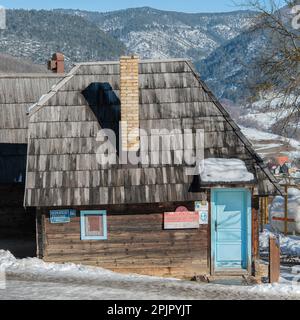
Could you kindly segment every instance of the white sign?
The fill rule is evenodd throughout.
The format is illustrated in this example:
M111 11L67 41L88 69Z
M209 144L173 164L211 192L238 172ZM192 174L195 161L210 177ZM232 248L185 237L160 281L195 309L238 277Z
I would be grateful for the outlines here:
M207 225L209 222L209 205L207 201L196 201L195 204L195 211L199 212L199 224L202 225Z
M201 212L200 210L199 215L199 224L202 225L207 225L209 222L208 212L203 211Z
M0 5L0 30L2 30L6 29L6 11L4 7Z

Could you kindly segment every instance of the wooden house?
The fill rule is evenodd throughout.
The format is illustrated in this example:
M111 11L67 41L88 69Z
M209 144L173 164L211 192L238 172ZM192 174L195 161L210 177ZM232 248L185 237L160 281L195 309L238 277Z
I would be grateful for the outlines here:
M28 108L39 100L42 95L47 93L51 88L55 84L61 79L62 75L57 75L50 73L44 74L41 73L37 74L0 74L0 239L6 238L15 238L19 239L23 235L27 236L32 234L34 240L35 228L35 214L30 214L30 210L26 213L23 206L25 185L26 166L28 131L28 118L27 114Z
M124 57L118 62L80 63L29 110L28 142L24 207L36 211L37 256L50 262L72 262L99 266L117 271L166 276L189 277L202 274L251 274L255 272L258 249L258 197L280 192L278 185L267 167L237 126L212 93L201 80L190 62L185 60L139 61L137 57ZM185 153L199 154L203 155L201 171L198 163L187 163L184 158ZM158 140L149 149L148 137L150 133L155 138L171 138L173 149ZM117 145L114 149L113 139L108 135L105 142L99 134L104 129L115 134ZM113 147L102 152L103 142ZM141 160L125 162L123 156ZM102 162L104 156L118 161ZM199 131L202 138L197 142L196 136ZM181 132L188 132L183 138Z

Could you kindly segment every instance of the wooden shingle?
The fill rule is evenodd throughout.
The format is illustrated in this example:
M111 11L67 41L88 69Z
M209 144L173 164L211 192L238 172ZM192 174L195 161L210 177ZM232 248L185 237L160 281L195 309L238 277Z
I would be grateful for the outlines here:
M142 61L139 65L140 128L144 130L140 141L142 157L148 157L152 160L149 164L125 165L99 165L99 148L102 142L96 139L98 131L102 129L109 129L118 133L118 123L121 111L119 95L119 64L115 62L85 63L76 67L45 99L42 103L31 111L28 153L28 175L25 199L26 206L52 206L124 204L197 200L201 198L201 192L190 192L195 177L186 175L186 164L180 162L184 156L183 141L175 135L173 139L175 150L168 151L168 140L161 140L161 150L154 148L151 152L147 149L144 133L153 130L189 130L190 134L187 138L187 152L194 154L199 148L194 140L196 130L204 130L204 157L237 158L245 161L249 171L254 173L259 180L261 192L273 193L276 187L257 155L238 127L197 75L189 62L182 60ZM118 158L116 151L110 150L108 155ZM176 163L167 163L172 158L176 158Z

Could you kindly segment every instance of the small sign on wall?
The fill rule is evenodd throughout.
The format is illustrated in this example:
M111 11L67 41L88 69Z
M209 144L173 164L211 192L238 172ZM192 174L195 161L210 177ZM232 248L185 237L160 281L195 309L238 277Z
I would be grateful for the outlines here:
M169 229L198 229L199 227L199 216L198 212L192 212L187 210L183 211L181 206L180 210L176 210L176 212L168 212L164 213L164 229L168 230Z
M71 220L71 218L76 217L76 210L72 209L67 209L63 210L51 210L50 213L50 223L54 224L65 223L69 223Z
M195 212L196 210L199 214L199 224L202 225L207 225L209 222L209 206L208 201L196 201L195 204Z
M69 223L70 221L70 211L68 210L51 210L50 213L50 223L54 224L65 223Z

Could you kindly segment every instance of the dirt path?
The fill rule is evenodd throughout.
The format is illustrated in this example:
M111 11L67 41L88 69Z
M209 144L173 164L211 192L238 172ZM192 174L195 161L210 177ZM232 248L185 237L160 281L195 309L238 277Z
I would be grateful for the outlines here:
M39 299L43 300L48 299L54 300L65 299L77 300L77 299L100 300L110 300L123 299L130 300L134 299L141 300L145 299L154 300L242 300L289 299L299 299L300 297L291 297L284 294L268 295L250 291L251 287L227 286L211 284L203 284L173 280L167 281L161 281L155 280L151 282L137 281L118 281L110 280L99 283L84 281L79 282L59 281L41 281L13 279L8 279L6 290L0 290L0 299L19 300L27 299L32 300Z

